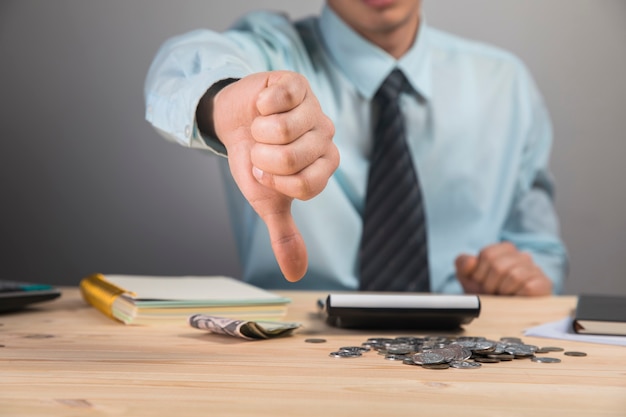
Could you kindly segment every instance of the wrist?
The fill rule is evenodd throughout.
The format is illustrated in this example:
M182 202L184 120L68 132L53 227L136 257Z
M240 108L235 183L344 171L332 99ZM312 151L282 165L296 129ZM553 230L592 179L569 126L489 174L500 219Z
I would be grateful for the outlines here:
M199 130L203 136L207 136L221 142L218 137L215 130L214 116L215 112L215 98L220 91L227 86L239 80L238 78L227 78L215 82L205 93L200 100L196 109L196 122Z

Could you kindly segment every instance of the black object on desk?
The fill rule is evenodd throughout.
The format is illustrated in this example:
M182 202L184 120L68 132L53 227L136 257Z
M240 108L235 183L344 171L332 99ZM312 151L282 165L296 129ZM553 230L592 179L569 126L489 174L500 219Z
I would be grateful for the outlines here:
M49 285L0 279L0 313L10 312L22 309L33 304L54 299L60 297L61 293L59 289Z
M602 295L582 294L578 296L577 305L573 321L573 328L576 333L583 334L612 335L621 336L626 336L626 296L612 295Z
M479 316L481 307L479 297L475 295L404 294L388 294L359 293L355 294L329 294L322 309L327 313L326 322L337 327L359 329L397 329L452 330L459 329L462 325L470 323L473 319Z

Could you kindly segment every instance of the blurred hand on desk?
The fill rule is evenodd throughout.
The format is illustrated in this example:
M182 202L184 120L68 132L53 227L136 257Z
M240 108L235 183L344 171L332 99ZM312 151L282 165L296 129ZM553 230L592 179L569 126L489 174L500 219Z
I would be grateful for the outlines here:
M455 264L458 278L466 293L481 294L516 295L533 296L550 295L552 291L552 284L550 280L534 262L530 254L520 250L510 242L503 242L486 247L476 256L464 254L457 257Z

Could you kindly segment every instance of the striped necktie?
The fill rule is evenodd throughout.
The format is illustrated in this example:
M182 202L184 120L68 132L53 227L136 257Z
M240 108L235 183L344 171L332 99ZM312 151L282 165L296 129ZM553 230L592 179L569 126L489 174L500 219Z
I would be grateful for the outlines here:
M368 180L366 199L363 220L363 232L359 254L360 262L360 289L364 291L395 291L430 292L425 216L420 186L407 144L404 119L399 106L400 91L409 86L408 82L402 72L396 68L386 79L374 97L378 116L374 131L374 143Z

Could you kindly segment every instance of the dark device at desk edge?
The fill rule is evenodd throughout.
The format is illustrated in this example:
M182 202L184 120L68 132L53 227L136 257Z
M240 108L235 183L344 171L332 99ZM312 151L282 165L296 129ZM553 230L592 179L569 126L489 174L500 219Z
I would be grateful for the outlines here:
M474 295L460 295L456 296L440 295L411 295L355 294L350 295L340 294L329 294L326 300L324 308L327 315L326 322L331 325L336 327L358 329L397 329L452 330L459 329L462 325L467 324L479 316L481 307L479 297Z
M55 299L61 296L61 291L57 288L44 284L38 284L0 279L0 313L5 313L17 311L25 308L33 304Z

